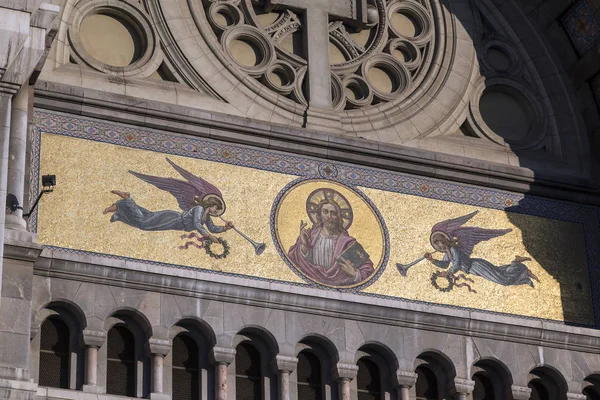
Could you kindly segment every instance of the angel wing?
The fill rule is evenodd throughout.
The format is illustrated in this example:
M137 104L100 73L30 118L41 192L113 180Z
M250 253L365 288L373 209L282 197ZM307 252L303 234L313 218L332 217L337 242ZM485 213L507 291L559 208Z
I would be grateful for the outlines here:
M456 236L452 233L459 228L467 222L479 212L476 210L470 214L452 219L445 220L436 224L432 227L432 233L436 231L441 231L447 234L451 237Z
M471 255L475 246L480 242L489 240L506 234L512 231L512 229L487 229L476 227L459 227L453 231L452 236L458 239L458 245L467 255Z
M130 173L140 179L172 194L177 199L179 207L183 210L186 211L197 205L196 198L202 199L210 193L222 198L222 194L216 187L205 180L192 174L184 169L180 167L167 158L167 160L188 182L174 178L160 177L147 175L129 170Z
M177 165L172 161L168 158L166 158L167 162L178 172L191 184L196 187L199 191L203 193L200 199L209 194L213 194L218 196L218 197L222 198L222 195L219 189L207 181L193 174L188 171Z

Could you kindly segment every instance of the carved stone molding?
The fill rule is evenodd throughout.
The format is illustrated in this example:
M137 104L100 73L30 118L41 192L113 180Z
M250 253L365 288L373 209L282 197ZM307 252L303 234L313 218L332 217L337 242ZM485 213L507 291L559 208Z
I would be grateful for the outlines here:
M511 388L512 395L514 399L515 400L529 400L530 398L531 393L531 389L527 387L518 386L513 385Z
M149 347L150 354L155 354L160 355L164 357L171 351L172 346L172 342L169 340L150 338L148 343Z
M274 368L278 371L284 371L291 372L295 370L298 362L298 358L290 356L277 355L274 360Z
M235 359L236 350L231 348L213 347L211 354L210 353L211 361L215 364L224 364L228 365L232 363Z
M107 338L107 333L103 331L83 330L82 335L83 333L83 341L86 347L93 347L100 348L105 342Z
M397 372L396 370L395 381L396 385L402 387L407 387L409 388L415 385L417 378L418 375L412 371L410 372L398 370Z
M358 371L358 366L356 365L349 364L337 363L333 370L333 374L336 379L339 380L345 379L352 380L356 378Z

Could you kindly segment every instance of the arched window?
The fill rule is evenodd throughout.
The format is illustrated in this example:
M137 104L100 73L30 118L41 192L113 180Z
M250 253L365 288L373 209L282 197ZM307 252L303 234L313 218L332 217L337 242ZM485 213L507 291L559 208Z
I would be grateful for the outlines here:
M550 400L549 394L546 388L541 381L531 381L528 386L528 387L532 389L532 391L530 396L530 400Z
M477 373L472 376L475 384L472 396L474 400L495 400L494 387L490 379L482 373Z
M417 377L416 386L416 395L418 400L438 400L438 394L437 379L435 374L429 368L420 366L416 368Z
M361 358L357 364L358 368L357 381L358 400L377 400L381 399L381 383L379 369L375 363L365 358Z
M322 400L322 390L321 367L319 359L313 354L307 351L303 351L298 354L297 375L298 393L297 400Z
M186 335L178 335L173 339L172 356L172 400L200 400L200 377L199 354L198 347L194 339Z
M116 326L109 330L107 341L107 381L106 385L107 394L111 394L134 397L136 396L136 371L135 348L135 340L133 335L125 326Z
M39 385L44 386L60 388L69 388L69 362L70 354L69 350L70 336L69 328L60 318L54 317L49 317L42 325L41 329L40 348L39 377Z
M598 392L593 388L587 388L583 390L583 394L586 396L586 400L600 400L600 396Z
M236 348L236 400L257 400L262 399L261 370L261 358L260 354L255 347L248 343L241 343Z

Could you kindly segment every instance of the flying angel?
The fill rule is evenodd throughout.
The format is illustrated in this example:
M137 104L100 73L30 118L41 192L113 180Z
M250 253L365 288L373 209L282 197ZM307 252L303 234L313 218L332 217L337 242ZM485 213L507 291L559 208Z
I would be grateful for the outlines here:
M113 213L110 220L112 222L120 221L130 226L147 231L157 231L174 230L190 232L196 231L202 236L200 237L194 232L190 235L181 237L195 237L201 241L208 238L212 242L223 242L213 234L222 233L230 229L236 229L231 222L224 221L226 225L220 226L214 224L212 218L221 216L225 211L226 206L221 193L219 189L207 181L187 171L166 158L167 162L181 175L187 180L146 175L130 170L131 174L142 180L170 193L175 197L182 212L170 210L156 211L150 211L138 205L131 197L130 193L117 190L110 191L122 198L104 210L104 214Z
M478 243L502 236L512 231L512 229L487 229L463 225L476 215L479 211L475 211L467 215L437 223L433 226L430 237L430 243L437 252L445 253L442 260L433 259L432 253L427 253L420 259L408 265L396 264L402 275L406 276L406 272L411 266L424 259L428 260L437 267L446 270L435 275L437 276L456 280L456 274L460 272L478 276L498 284L505 286L519 285L526 284L533 287L533 280L539 282L538 278L532 273L523 262L532 260L530 258L518 256L509 264L497 266L484 259L471 257L472 252ZM466 280L473 281L462 276Z

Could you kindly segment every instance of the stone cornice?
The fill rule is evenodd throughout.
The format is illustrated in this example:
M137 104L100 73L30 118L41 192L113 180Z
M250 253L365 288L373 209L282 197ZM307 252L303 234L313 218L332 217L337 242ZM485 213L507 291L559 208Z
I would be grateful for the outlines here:
M41 255L34 267L34 275L156 292L195 297L204 299L278 309L393 326L427 330L488 339L600 354L600 336L595 329L574 327L554 323L466 310L399 300L384 300L349 294L334 294L313 289L290 290L291 286L284 283L272 282L263 282L237 277L222 277L218 275L166 267L155 267L155 272L147 263L136 266L136 262L122 261L96 256L78 256L57 250ZM165 276L169 276L169 286L165 285Z
M538 195L596 205L600 205L600 197L596 194L600 189L600 182L580 178L581 171L572 170L568 165L557 165L548 171L532 171L528 169L476 160L470 158L364 140L359 138L335 135L212 112L148 100L142 100L120 95L49 82L37 82L35 96L35 106L39 108L167 131L266 148L389 170L518 192Z

